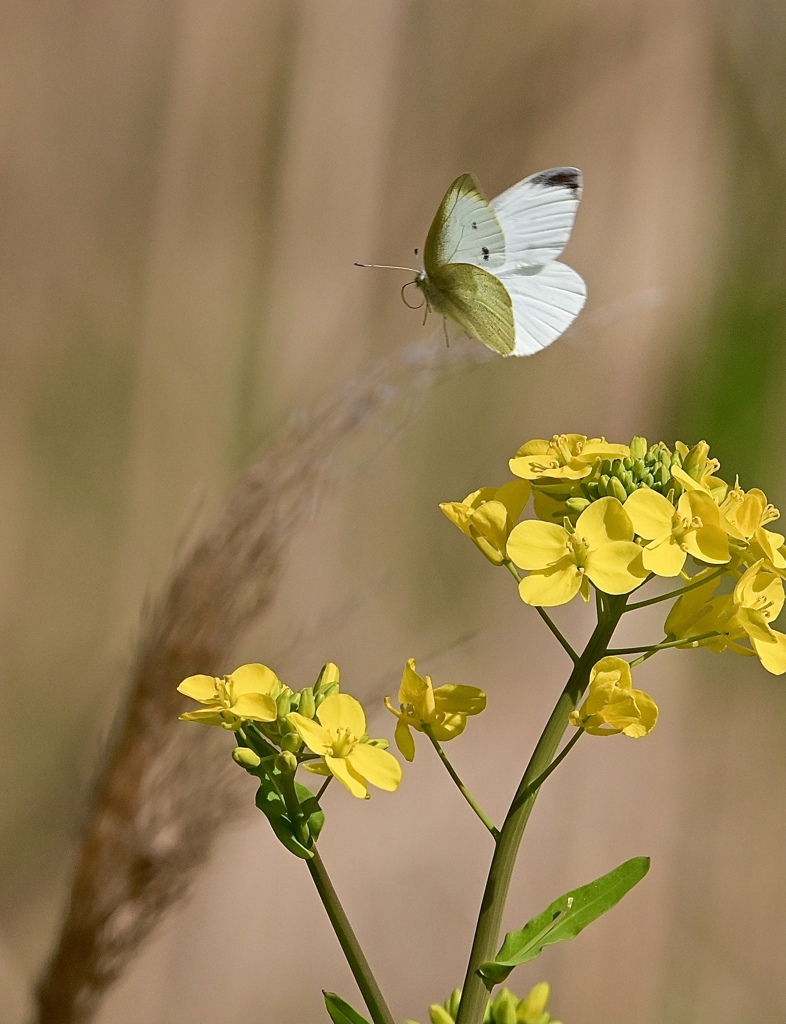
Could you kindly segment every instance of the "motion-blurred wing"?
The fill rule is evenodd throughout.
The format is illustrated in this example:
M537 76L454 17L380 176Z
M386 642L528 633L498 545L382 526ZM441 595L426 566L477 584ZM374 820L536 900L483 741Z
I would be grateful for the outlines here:
M511 187L490 203L503 229L507 265L540 265L556 259L562 253L570 236L582 190L582 174L577 168L554 168L529 176Z
M489 270L497 269L505 263L505 236L495 213L470 174L465 174L456 179L449 188L432 222L424 248L424 264L427 275L433 275L439 267L452 263L467 263Z

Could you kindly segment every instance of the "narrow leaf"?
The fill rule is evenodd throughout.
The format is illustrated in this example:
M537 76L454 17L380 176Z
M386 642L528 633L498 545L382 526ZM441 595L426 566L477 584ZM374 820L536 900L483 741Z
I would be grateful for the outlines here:
M370 1024L364 1017L350 1005L335 993L323 992L326 1006L330 1017L333 1024Z
M546 945L573 938L588 925L613 907L649 870L650 858L638 857L627 861L612 871L590 883L563 895L518 931L507 933L501 948L494 960L483 964L478 971L488 988L505 980L514 968L535 958Z

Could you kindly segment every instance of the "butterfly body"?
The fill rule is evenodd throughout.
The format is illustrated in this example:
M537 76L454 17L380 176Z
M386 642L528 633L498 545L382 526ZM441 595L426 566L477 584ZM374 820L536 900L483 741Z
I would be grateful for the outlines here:
M465 331L502 356L531 354L551 344L573 321L583 307L586 297L585 283L577 273L557 260L568 241L581 193L581 174L576 168L556 168L527 177L489 203L470 174L463 174L451 184L430 226L423 253L423 268L413 282L422 290L429 309L459 324Z

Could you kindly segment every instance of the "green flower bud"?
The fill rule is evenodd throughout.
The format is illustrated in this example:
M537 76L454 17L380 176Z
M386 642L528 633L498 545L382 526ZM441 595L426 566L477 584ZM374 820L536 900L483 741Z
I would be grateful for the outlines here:
M582 497L572 497L567 500L565 504L569 511L573 513L579 514L585 510L589 505L591 503L589 499Z
M655 480L652 474L649 471L644 474L643 481L651 488L655 485Z
M287 689L288 690L283 691L276 699L277 714L279 718L284 718L292 709L292 702L293 692Z
M285 750L276 756L274 763L276 769L284 774L291 774L295 772L298 763L296 758L292 752Z
M634 458L626 457L622 460L622 464L625 470L629 472L633 469L634 463Z
M232 752L232 757L235 762L242 767L251 770L257 768L261 763L261 757L248 747L238 746Z
M647 471L647 468L643 459L637 459L634 464L632 471L636 479L642 480Z
M431 1024L454 1024L454 1019L447 1011L444 1007L439 1004L433 1004L429 1006L429 1015Z
M656 480L656 483L662 490L668 487L671 477L670 470L661 464L656 470L654 475Z
M455 988L444 1004L446 1010L455 1021L456 1016L457 1016L462 992L461 988Z
M302 742L296 731L282 736L279 742L281 747L282 751L295 753L301 748Z
M609 476L612 471L612 462L607 459L602 459L599 469L601 476Z
M630 446L631 456L634 460L643 460L647 453L648 447L646 438L637 436L632 439Z
M323 701L327 697L339 692L340 687L338 682L333 682L317 691L316 687L314 691L315 701L315 706L319 707Z
M380 749L387 750L390 745L389 741L383 738L375 738L373 739L365 737L360 741L366 743L369 745Z
M709 445L704 441L700 441L690 449L683 463L682 468L694 479L698 481L701 477L706 467L707 459L709 452Z
M609 482L608 491L609 495L617 498L620 502L624 502L628 496L625 488L617 477L612 477Z
M606 475L601 475L597 483L598 492L599 496L603 497L608 496L608 489L609 477Z
M517 1024L517 1009L519 1001L515 995L507 988L503 988L497 995L492 1004L492 1017L494 1024Z
M338 666L331 662L324 665L313 688L315 695L325 690L326 688L335 684L335 689L330 692L338 692L338 688L340 679L340 672Z
M520 1024L549 1024L549 1015L545 1012L550 993L550 985L546 982L541 982L533 987L526 997L519 1004L517 1017Z
M300 714L309 719L313 719L316 707L314 693L312 687L305 687L299 694L299 698L298 710Z

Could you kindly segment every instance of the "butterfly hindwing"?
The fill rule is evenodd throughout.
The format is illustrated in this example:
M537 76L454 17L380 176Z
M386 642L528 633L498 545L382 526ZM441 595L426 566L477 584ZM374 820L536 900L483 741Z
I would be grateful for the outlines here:
M427 275L432 276L438 268L453 263L464 263L491 270L501 267L505 262L505 238L496 214L470 174L463 174L453 182L442 201L430 228L424 248L424 264Z
M543 171L525 178L494 199L490 204L503 228L507 265L540 265L556 259L563 251L569 239L582 191L582 175L577 168L562 167Z
M513 355L516 336L512 299L507 289L497 277L481 268L468 263L449 263L438 268L424 280L421 286L431 309L444 317L448 317L460 325L467 333L476 338L492 350L502 355Z
M503 285L511 301L515 328L515 340L513 348L505 354L518 355L530 355L550 345L571 325L585 304L586 298L586 286L580 275L567 265L557 262L549 262L542 266L508 268L498 274L499 283Z

